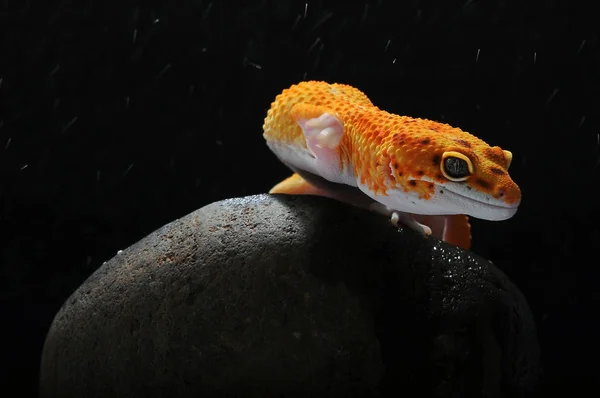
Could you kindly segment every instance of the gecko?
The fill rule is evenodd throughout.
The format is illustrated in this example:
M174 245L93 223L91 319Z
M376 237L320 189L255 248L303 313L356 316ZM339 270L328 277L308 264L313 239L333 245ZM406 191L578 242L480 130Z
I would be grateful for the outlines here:
M471 244L471 231L469 217L493 221L507 220L516 213L521 200L521 190L508 173L513 156L510 151L490 145L473 135L456 127L432 120L399 115L380 109L360 90L349 85L319 81L303 81L282 91L272 103L264 120L263 135L267 145L280 161L293 171L292 175L274 186L269 192L275 194L316 195L328 197L385 215L397 229L402 225L425 235L432 235L441 240L468 250Z

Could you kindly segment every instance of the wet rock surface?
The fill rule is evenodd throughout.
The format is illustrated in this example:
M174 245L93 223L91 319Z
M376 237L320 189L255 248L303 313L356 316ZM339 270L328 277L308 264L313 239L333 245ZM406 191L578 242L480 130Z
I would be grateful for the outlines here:
M386 218L323 197L259 195L215 202L161 228L107 261L72 295L57 314L46 339L41 364L41 397L176 396L362 396L410 396L416 392L423 397L514 396L531 390L537 383L539 352L532 317L524 297L500 270L480 257L405 229L395 230Z

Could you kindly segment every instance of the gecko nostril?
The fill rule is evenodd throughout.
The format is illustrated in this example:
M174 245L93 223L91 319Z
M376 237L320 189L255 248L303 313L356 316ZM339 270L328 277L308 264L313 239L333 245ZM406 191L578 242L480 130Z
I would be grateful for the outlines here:
M506 192L502 189L498 192L498 196L501 197L503 197L505 193Z

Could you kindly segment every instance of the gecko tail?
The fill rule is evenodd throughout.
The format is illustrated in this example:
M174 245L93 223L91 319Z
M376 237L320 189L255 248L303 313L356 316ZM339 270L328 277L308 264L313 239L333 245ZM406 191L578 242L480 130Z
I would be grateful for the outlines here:
M471 227L469 221L468 216L464 215L453 215L451 216L446 216L446 227L444 233L443 240L446 242L462 248L468 251L471 247Z
M471 227L469 221L468 216L460 214L456 215L419 215L413 214L414 218L420 223L424 224L430 227L432 231L432 235L441 240L448 243L462 248L469 251L471 247Z
M279 183L272 188L269 192L271 194L280 194L303 195L313 195L326 196L331 197L326 191L318 188L314 186L309 183L298 174L294 173L289 177Z

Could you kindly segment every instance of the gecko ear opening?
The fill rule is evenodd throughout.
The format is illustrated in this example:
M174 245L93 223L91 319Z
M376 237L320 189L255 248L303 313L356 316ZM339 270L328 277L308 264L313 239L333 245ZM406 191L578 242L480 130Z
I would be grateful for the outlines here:
M448 151L443 153L440 165L440 169L442 173L448 180L456 182L464 181L474 173L473 165L470 159L465 155L459 152L453 151Z
M512 154L511 152L507 150L503 150L505 161L506 159L506 166L505 166L507 170L508 170L511 164L513 155Z

